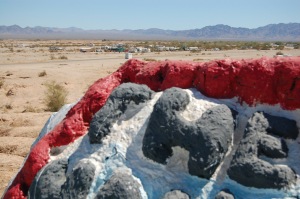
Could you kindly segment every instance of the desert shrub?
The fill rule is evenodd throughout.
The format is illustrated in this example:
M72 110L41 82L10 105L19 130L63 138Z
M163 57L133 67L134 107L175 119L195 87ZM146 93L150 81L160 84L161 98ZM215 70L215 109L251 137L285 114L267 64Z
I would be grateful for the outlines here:
M13 109L12 105L10 104L6 104L5 107L8 111L9 110Z
M14 74L12 72L8 71L6 72L6 76L12 76Z
M279 51L275 54L278 55L285 55L280 51Z
M0 79L0 90L4 85L4 79Z
M45 97L44 101L46 105L48 111L55 112L59 110L66 102L67 95L68 93L65 87L59 84L54 81L45 84L46 88Z
M64 60L62 59L67 60L68 58L68 57L64 55L60 55L59 57L55 57L52 53L50 56L50 57L51 60L60 59Z
M42 77L47 75L47 74L45 70L41 72L38 74L38 77Z
M202 51L200 50L191 50L190 53L200 53Z
M0 146L0 153L13 154L17 149L17 145L10 145L6 146Z
M284 49L284 45L280 45L275 48L277 50L283 50Z
M192 60L196 62L199 61L203 61L205 59L200 58L196 58Z
M156 59L150 58L144 58L144 61L158 61Z
M64 55L61 55L61 57L60 55L58 59L66 59L67 61L68 57Z
M50 56L51 61L52 60L56 59L56 58L52 53Z
M5 126L1 126L0 131L0 137L5 137L10 135L9 130L10 132L11 128L6 126L4 127ZM0 120L1 122L1 117Z
M15 94L13 90L11 89L9 89L6 94L7 97L11 96Z
M35 113L40 111L31 105L27 105L26 107L25 105L25 108L23 112L23 113L28 112L30 112Z
M260 50L270 50L271 47L267 45L263 45L265 46L262 46Z

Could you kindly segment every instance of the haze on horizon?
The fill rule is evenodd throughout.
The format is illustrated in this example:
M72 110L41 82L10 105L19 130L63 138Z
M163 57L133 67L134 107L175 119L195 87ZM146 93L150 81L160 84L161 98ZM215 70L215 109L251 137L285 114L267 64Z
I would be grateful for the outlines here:
M157 0L149 1L142 1L138 0L124 1L117 0L113 1L105 1L91 0L87 1L71 0L54 0L50 1L32 0L20 1L22 0L0 0L0 25L18 25L22 27L33 27L38 26L64 28L70 27L74 27L86 29L101 29L105 30L112 29L142 29L155 28L175 30L183 30L199 28L211 25L222 24L234 27L256 28L270 24L285 23L300 23L300 16L299 14L300 0L288 0L284 1L274 0L254 0L250 1L230 0L227 1L217 0L206 1L202 0L167 0L161 1Z

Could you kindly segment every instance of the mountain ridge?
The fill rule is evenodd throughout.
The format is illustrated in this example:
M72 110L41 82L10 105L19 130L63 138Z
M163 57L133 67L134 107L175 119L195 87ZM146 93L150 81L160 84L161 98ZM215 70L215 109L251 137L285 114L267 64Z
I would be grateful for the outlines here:
M118 30L114 29L108 30L99 29L91 30L87 30L75 27L61 28L37 26L33 27L28 27L23 28L17 25L5 26L0 26L0 39L27 39L31 38L51 39L122 39L135 39L139 40L144 39L168 39L172 40L179 39L196 40L194 39L211 40L263 40L268 41L272 40L293 41L300 41L300 23L280 23L278 24L270 24L256 28L232 27L228 25L220 24L185 30L170 30L157 28L141 29L134 29L136 30L128 29Z

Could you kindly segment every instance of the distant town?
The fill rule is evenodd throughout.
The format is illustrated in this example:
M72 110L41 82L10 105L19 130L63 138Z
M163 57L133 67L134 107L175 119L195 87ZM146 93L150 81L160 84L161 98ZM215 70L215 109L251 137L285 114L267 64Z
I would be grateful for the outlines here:
M206 51L234 50L246 50L250 49L261 50L272 50L295 49L299 49L300 45L300 42L246 42L224 41L186 41L188 42L180 41L150 41L138 42L126 41L121 43L116 41L114 42L103 40L105 41L97 42L93 43L89 42L85 44L80 44L83 46L78 46L77 50L84 53L89 52L118 52L141 53L157 52L168 51L189 51L193 52ZM61 51L65 50L68 45L60 43L60 46L53 45L49 47L49 51Z

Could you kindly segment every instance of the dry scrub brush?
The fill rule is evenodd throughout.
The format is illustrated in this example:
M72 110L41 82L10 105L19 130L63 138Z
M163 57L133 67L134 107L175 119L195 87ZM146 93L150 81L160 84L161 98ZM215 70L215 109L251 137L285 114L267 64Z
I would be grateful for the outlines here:
M56 58L52 53L50 56L51 61L52 60L56 59Z
M41 72L38 74L38 77L43 77L47 75L46 71L45 70Z
M58 59L66 59L67 61L68 57L64 55L61 55L61 57L60 55Z
M56 112L57 111L65 104L66 104L66 100L67 98L68 92L65 87L61 85L54 81L50 82L45 84L46 88L45 97L44 101L47 107L47 110L52 112Z
M64 55L60 55L59 57L55 57L55 55L51 54L50 57L51 60L59 59L64 60L68 60L68 57Z
M156 59L152 58L144 58L144 61L158 61Z
M4 85L4 79L0 79L0 90Z

